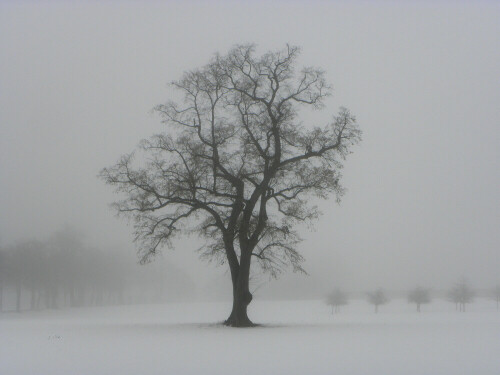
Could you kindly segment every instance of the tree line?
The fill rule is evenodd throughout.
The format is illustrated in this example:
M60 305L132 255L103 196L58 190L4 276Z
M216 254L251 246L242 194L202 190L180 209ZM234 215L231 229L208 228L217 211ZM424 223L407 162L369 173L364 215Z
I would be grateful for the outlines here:
M457 311L466 312L466 305L472 303L476 294L465 279L459 279L449 290L446 295L447 299L455 305ZM432 301L431 289L418 286L407 292L407 298L409 303L415 304L417 313L421 311L421 305L428 304ZM338 313L341 306L347 305L349 300L348 294L336 287L326 298L326 304L332 307L332 313ZM381 288L377 289L366 293L367 301L374 306L375 313L377 313L380 306L390 302L386 292ZM490 295L495 302L497 310L499 310L500 300L500 285L498 285L490 291Z
M0 249L0 311L13 311L51 309L70 307L112 305L130 303L148 303L182 299L194 291L194 285L184 273L162 261L144 266L138 265L134 256L127 257L125 251L115 250L106 251L86 246L76 231L69 229L65 229L54 234L47 241L30 240L22 241L14 245Z

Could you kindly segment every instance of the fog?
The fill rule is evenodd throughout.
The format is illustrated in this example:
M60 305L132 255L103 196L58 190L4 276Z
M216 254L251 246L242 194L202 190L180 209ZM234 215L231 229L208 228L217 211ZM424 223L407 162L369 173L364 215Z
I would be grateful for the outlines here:
M389 2L274 2L150 2L1 2L0 8L0 247L9 249L32 240L46 242L69 226L81 234L81 245L137 265L131 227L108 206L119 197L96 176L102 168L112 165L123 154L132 151L140 140L164 129L158 117L151 114L150 108L175 96L166 83L181 77L183 72L204 65L217 52L224 53L236 43L256 43L259 54L291 44L302 47L301 64L323 67L335 90L323 111L303 117L304 126L327 122L342 104L356 115L364 136L346 162L343 181L348 190L339 205L333 199L319 203L323 213L313 229L300 228L307 276L288 273L275 280L260 276L251 285L256 298L321 298L334 287L360 292L380 287L396 292L420 285L441 291L464 275L475 288L490 288L500 282L500 193L499 155L500 131L500 4L493 2L425 2L417 4ZM164 249L158 260L167 273L182 275L166 284L176 287L192 284L191 298L220 299L232 293L228 269L198 260L198 250L204 243L194 236L174 241L174 250Z

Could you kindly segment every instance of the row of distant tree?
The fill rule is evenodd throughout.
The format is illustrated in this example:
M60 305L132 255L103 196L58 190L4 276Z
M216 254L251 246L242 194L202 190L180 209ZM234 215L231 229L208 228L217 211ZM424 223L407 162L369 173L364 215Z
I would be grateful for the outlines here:
M465 279L462 279L454 284L452 288L448 291L447 296L448 300L454 303L457 311L465 312L466 305L472 303L475 296L475 292L469 285ZM421 305L431 303L431 289L420 287L416 287L408 292L408 302L416 305L417 312L421 312ZM348 294L337 288L327 296L326 302L332 309L332 314L339 312L340 307L348 304ZM389 299L384 290L380 288L367 293L367 301L374 306L375 313L377 313L379 306L389 303ZM500 301L500 284L491 290L491 296L496 302L497 310L499 309Z
M81 236L74 230L67 228L55 234L45 241L24 241L17 244L0 250L0 311L12 311L49 309L68 307L94 306L133 303L148 303L182 299L194 291L194 285L184 273L160 260L144 267L139 266L132 252L114 250L106 251L85 246Z

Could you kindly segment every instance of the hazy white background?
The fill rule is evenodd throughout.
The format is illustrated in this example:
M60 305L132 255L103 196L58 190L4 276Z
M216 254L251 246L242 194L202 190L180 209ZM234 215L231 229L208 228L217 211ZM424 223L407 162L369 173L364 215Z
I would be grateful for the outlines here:
M130 227L115 218L107 204L117 198L96 176L100 169L114 163L121 154L132 151L139 140L163 129L159 119L148 113L153 106L173 97L166 83L179 78L184 71L204 65L215 51L225 53L234 43L255 42L260 52L283 47L287 42L303 47L302 63L324 67L336 92L321 115L303 119L305 124L328 120L341 104L351 109L357 116L365 138L346 163L344 185L349 189L340 206L332 200L322 204L324 214L313 232L304 231L302 244L310 277L287 276L272 285L288 296L322 293L334 285L356 290L377 286L398 290L418 284L445 289L459 276L466 275L475 287L490 287L500 281L500 189L500 2L377 2L193 2L27 2L2 1L0 9L0 245L4 246L26 237L44 238L67 223L86 233L88 242L103 247L122 246L124 252L133 252ZM203 244L194 237L176 242L176 251L164 251L173 264L185 269L198 285L231 287L222 270L199 262L195 250Z

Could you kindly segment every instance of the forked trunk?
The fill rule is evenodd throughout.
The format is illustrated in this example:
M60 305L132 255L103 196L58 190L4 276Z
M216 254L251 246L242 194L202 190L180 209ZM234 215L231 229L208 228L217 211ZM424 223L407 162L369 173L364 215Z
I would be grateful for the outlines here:
M243 255L240 259L240 263L238 267L230 264L233 287L233 304L231 313L224 323L225 325L233 327L252 327L254 325L248 317L247 312L247 308L252 300L252 295L249 290L250 255Z

